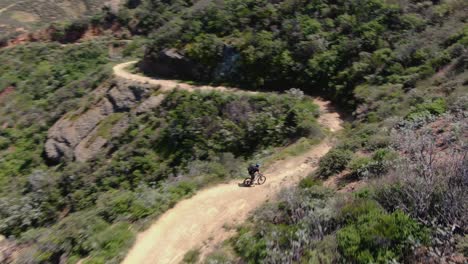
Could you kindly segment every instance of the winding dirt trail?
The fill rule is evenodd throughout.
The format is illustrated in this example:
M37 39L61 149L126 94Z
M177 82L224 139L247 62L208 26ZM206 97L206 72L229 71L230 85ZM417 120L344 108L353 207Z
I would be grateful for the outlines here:
M199 86L193 85L174 80L161 79L157 79L128 72L128 68L134 65L138 61L131 61L125 63L119 64L113 67L113 71L115 76L122 79L143 84L148 85L160 86L160 91L171 91L176 88L193 92L196 91L210 91L231 92L251 94L255 94L256 92L240 90L240 89L221 86L213 87L215 86L205 86L207 85Z
M264 173L267 177L267 182L263 185L249 188L240 186L241 180L234 180L230 182L202 190L190 198L182 201L162 215L150 228L139 234L133 247L129 252L123 262L125 264L165 264L180 263L187 252L192 249L200 249L203 257L217 245L235 233L226 227L238 225L245 221L255 209L270 199L274 198L282 188L294 185L316 169L318 159L327 153L332 145L326 140L301 155L278 161L271 165ZM176 86L190 91L201 90L219 90L227 92L246 92L233 88L223 87L195 86L170 80L158 80L130 73L124 69L136 62L128 62L114 67L114 73L117 77L136 82L161 86L162 90L172 90ZM321 112L319 122L333 132L341 130L342 120L337 112L333 108L328 101L317 98L313 101L320 106Z

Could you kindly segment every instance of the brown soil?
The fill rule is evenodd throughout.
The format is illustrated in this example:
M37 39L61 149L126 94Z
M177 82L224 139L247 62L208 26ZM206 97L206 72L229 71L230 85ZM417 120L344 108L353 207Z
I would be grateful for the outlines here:
M8 95L14 92L14 87L12 86L10 86L8 87L2 91L0 93L0 103L4 97L5 98Z
M125 80L148 85L160 86L160 91L170 91L176 88L193 92L194 91L215 91L213 90L224 92L234 92L255 94L256 92L245 91L235 88L220 86L215 87L213 86L199 86L181 82L176 80L158 79L153 78L131 73L127 71L128 68L136 64L136 61L132 61L116 65L113 69L114 75L120 78Z

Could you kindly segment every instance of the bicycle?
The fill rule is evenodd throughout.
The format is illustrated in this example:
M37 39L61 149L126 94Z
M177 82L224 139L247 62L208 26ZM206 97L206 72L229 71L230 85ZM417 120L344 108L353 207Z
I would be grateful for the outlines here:
M255 185L255 181L256 183L256 185L261 185L265 183L266 181L266 177L261 173L256 171L255 176L253 181ZM251 181L251 180L250 176L249 178L246 178L243 183L245 187L246 186L250 186L253 185Z

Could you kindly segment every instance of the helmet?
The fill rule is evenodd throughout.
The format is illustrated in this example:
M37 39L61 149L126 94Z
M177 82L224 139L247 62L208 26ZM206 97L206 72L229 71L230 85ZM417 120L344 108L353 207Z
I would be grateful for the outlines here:
M257 162L255 166L258 168L260 167L260 164L258 163Z

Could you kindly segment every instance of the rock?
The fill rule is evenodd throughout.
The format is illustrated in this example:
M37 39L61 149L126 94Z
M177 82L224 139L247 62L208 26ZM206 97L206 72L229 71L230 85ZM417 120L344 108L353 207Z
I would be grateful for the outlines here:
M56 122L49 130L48 135L48 139L45 145L45 153L47 158L53 163L60 162L62 159L71 160L75 157L75 148L84 138L88 136L95 127L106 117L113 112L111 107L109 110L110 102L106 99L104 99L99 102L97 106L87 111L83 114L76 118L65 117Z
M114 109L114 112L126 112L135 104L136 100L135 96L131 90L126 87L122 88L117 86L113 88L108 92L107 97L111 103Z
M118 83L111 85L108 84L98 88L90 97L97 98L97 102L93 105L68 114L63 117L58 121L49 129L48 136L45 146L45 155L51 164L55 164L65 160L75 160L83 162L94 157L106 147L109 139L118 136L128 128L130 112L134 112L143 113L156 107L162 102L164 95L154 96L147 98L155 88L135 86L124 83ZM101 135L99 128L104 125L111 127L106 136ZM120 116L114 116L118 113L122 113Z
M76 161L83 162L87 161L88 160L93 157L101 151L107 143L108 139L98 136L96 138L92 139L88 138L76 146L74 153ZM90 134L89 137L90 137L94 136Z
M139 65L140 69L145 73L151 75L166 78L174 78L191 79L195 78L196 66L192 61L185 57L182 53L175 49L166 49L158 53L157 57L151 58L144 58L142 62Z
M137 114L141 114L149 111L159 106L164 99L165 96L162 94L154 96L152 96L150 97L142 103L136 108L136 112Z

